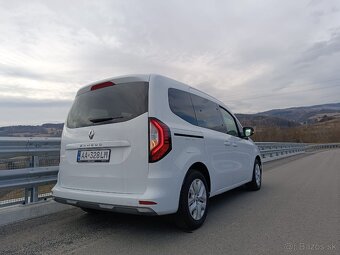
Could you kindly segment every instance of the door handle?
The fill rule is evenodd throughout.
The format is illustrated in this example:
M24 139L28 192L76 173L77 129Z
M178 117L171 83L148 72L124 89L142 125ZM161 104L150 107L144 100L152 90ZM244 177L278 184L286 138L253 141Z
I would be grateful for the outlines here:
M238 146L237 143L232 143L233 148L234 147L237 147Z
M230 146L231 144L232 143L228 141L224 141L224 145L226 146Z

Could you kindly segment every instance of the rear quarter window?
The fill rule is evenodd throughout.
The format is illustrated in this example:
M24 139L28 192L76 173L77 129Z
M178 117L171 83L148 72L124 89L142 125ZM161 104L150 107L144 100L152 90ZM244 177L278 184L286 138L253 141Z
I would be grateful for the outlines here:
M191 93L191 97L195 112L198 124L198 126L210 129L221 132L226 132L226 128L223 122L223 120L221 114L219 110L219 105L205 98L192 94Z
M77 96L72 106L67 119L67 128L76 128L122 122L130 120L148 111L148 83L140 82L132 83L119 84L95 90L86 92Z
M194 125L198 125L197 122L193 106L191 101L190 94L190 93L180 90L171 88L168 90L169 104L170 108L172 112L184 120Z

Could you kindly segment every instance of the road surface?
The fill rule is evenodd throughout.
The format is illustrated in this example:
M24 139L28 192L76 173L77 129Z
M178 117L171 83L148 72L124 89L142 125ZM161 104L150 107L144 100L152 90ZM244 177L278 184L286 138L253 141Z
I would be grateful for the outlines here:
M0 254L158 254L243 254L340 254L340 224L339 220L340 208L340 150L330 150L304 156L298 156L266 164L264 173L263 186L259 192L249 192L241 188L223 194L212 199L209 214L203 227L191 233L186 233L179 230L172 224L171 217L149 217L109 214L103 214L95 216L88 215L77 208L47 216L10 225L0 228Z

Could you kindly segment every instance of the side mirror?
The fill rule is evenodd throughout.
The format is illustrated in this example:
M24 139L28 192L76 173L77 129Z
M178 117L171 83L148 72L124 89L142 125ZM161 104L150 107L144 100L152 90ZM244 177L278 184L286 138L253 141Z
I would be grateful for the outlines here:
M254 129L251 127L243 127L244 138L245 137L249 137L253 135L254 133Z

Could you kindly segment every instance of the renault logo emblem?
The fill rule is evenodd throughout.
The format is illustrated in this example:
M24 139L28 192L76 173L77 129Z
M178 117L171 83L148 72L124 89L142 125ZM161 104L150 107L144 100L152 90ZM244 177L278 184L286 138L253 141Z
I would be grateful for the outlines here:
M90 130L89 134L89 138L92 139L93 139L93 138L95 134L94 130Z

